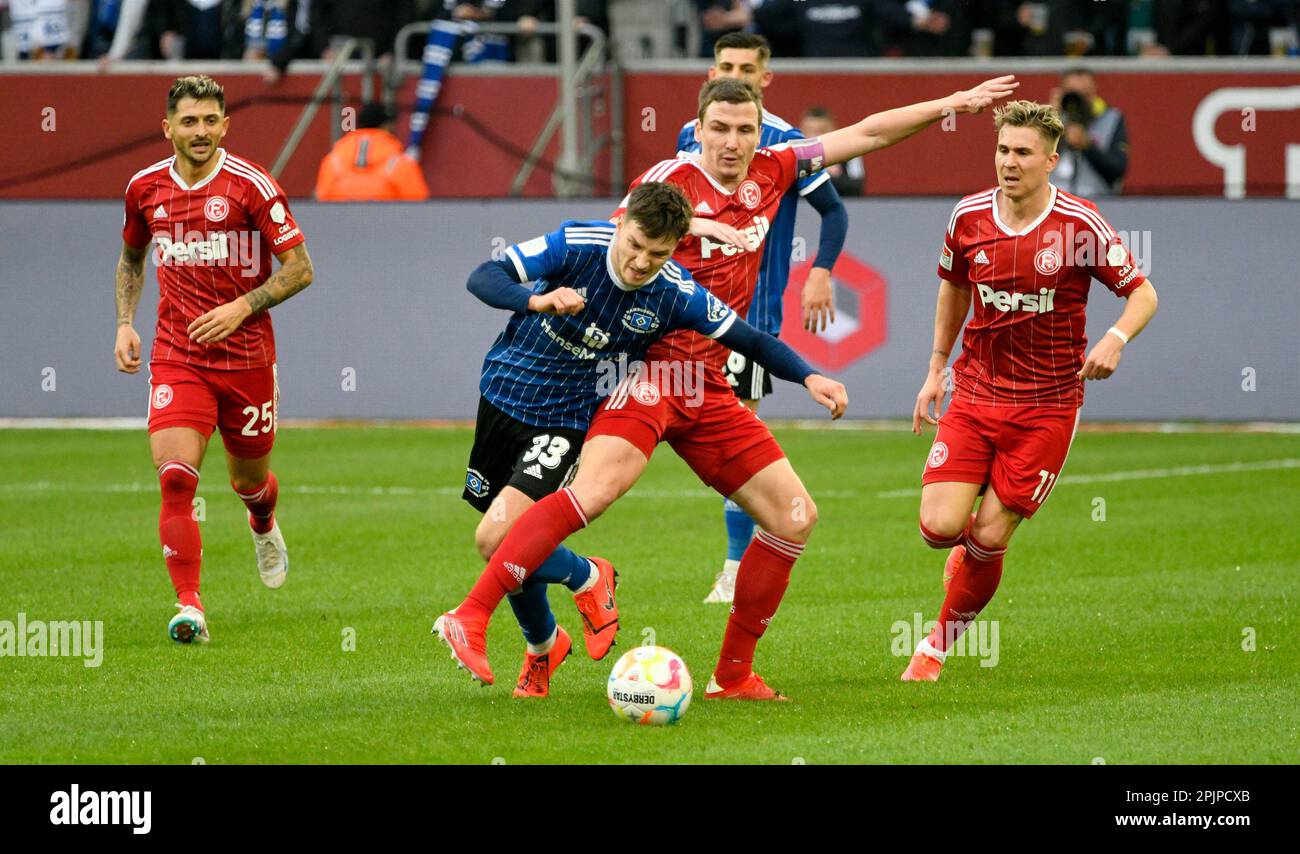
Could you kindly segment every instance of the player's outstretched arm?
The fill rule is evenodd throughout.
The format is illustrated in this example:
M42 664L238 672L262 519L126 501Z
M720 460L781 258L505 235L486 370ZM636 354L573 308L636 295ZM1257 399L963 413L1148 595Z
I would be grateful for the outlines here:
M492 307L522 313L529 311L554 315L575 315L585 307L585 301L574 289L566 287L557 288L544 294L537 294L517 281L511 267L505 261L488 261L480 265L471 275L467 283L467 289L482 302Z
M914 434L921 435L921 421L937 426L946 392L944 374L950 355L970 306L971 290L941 278L936 308L933 345L926 379L918 395L914 409L912 428Z
M1020 85L1012 74L986 81L971 89L954 93L948 97L910 105L873 114L850 126L820 136L827 164L839 163L897 143L950 114L963 113L978 113L995 102L1008 96Z
M148 247L137 249L124 242L116 271L115 297L117 317L117 330L114 352L117 369L122 372L137 373L141 365L141 341L133 326L134 315L143 289L145 259Z
M841 383L816 373L795 351L775 337L764 333L737 317L717 339L727 347L763 365L772 375L784 380L804 385L814 401L830 410L833 419L837 419L843 415L848 403L847 392Z
M1079 377L1084 380L1100 380L1110 377L1118 366L1124 347L1144 329L1156 312L1158 304L1157 293L1149 280L1128 294L1126 307L1116 324L1094 345L1079 373Z
M315 273L305 245L301 243L275 256L281 266L263 285L206 313L193 321L188 328L189 337L201 344L215 343L230 335L248 317L285 301L311 284Z

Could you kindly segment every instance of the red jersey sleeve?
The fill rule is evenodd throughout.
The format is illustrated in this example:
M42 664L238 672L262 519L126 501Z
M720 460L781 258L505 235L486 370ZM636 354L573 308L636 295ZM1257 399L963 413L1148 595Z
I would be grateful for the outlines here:
M152 234L148 222L139 207L139 201L135 186L131 185L127 188L124 198L125 206L123 228L123 239L126 244L136 249L144 249L152 239Z
M305 238L293 217L283 190L274 180L266 177L275 192L269 198L251 183L246 194L245 203L249 217L260 232L263 239L273 255L278 255L304 242Z
M1091 235L1093 246L1097 247L1087 268L1091 274L1117 296L1126 297L1147 281L1145 276L1136 263L1131 252L1093 203L1087 203L1091 214L1083 218Z
M938 263L937 272L940 278L960 286L969 286L968 263L960 243L961 228L957 211L955 210L944 236Z

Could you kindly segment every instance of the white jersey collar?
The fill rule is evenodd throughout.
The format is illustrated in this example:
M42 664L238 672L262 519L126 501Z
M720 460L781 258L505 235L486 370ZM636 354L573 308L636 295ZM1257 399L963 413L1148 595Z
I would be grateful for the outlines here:
M185 183L175 168L175 154L172 159L169 168L169 172L172 179L182 190L189 191L200 189L212 181L221 171L224 166L226 158L226 152L224 148L218 148L218 160L216 166L208 175L191 186Z
M1005 234L1009 236L1023 236L1029 234L1043 222L1055 206L1057 195L1057 189L1055 185L1049 183L1050 193L1048 202L1041 214L1031 223L1023 229L1017 232L1006 225L1000 218L998 203L998 195L1002 191L1000 186L994 189L992 199L992 216L997 227Z

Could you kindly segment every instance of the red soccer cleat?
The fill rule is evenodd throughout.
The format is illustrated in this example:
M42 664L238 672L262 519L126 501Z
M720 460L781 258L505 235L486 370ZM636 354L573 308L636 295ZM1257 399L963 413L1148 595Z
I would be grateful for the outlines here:
M605 657L614 643L619 626L619 615L615 599L615 590L617 583L617 573L610 562L602 558L593 556L589 559L596 565L599 575L595 584L588 591L575 595L574 600L583 621L584 640L587 652L593 660L600 660Z
M468 620L457 617L454 612L449 611L438 617L434 624L433 631L445 643L450 647L452 657L462 669L469 671L471 677L485 685L493 685L494 678L486 656L486 623Z
M943 662L938 659L923 652L919 651L913 655L907 668L901 676L901 681L938 681Z
M543 698L549 695L549 684L551 677L568 656L572 646L570 636L562 627L557 627L557 635L550 652L535 655L531 653L526 654L518 683L512 695L517 698Z
M963 545L957 545L951 550L944 567L943 578L943 586L946 592L948 590L952 581L961 570L963 566L967 548Z
M761 677L755 674L751 673L746 679L729 688L723 688L717 683L715 678L711 677L705 692L705 699L725 699L763 701L788 701L789 698L767 686Z

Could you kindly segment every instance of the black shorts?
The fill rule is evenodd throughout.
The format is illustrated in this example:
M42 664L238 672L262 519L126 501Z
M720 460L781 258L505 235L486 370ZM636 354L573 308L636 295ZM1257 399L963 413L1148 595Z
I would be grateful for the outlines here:
M738 352L732 351L729 355L724 371L724 375L735 393L741 400L759 400L773 392L772 378L765 368Z
M501 489L509 485L536 501L565 486L576 465L585 436L585 431L569 428L554 428L529 425L508 415L481 398L477 416L474 440L468 463L463 499L481 512L486 512Z

